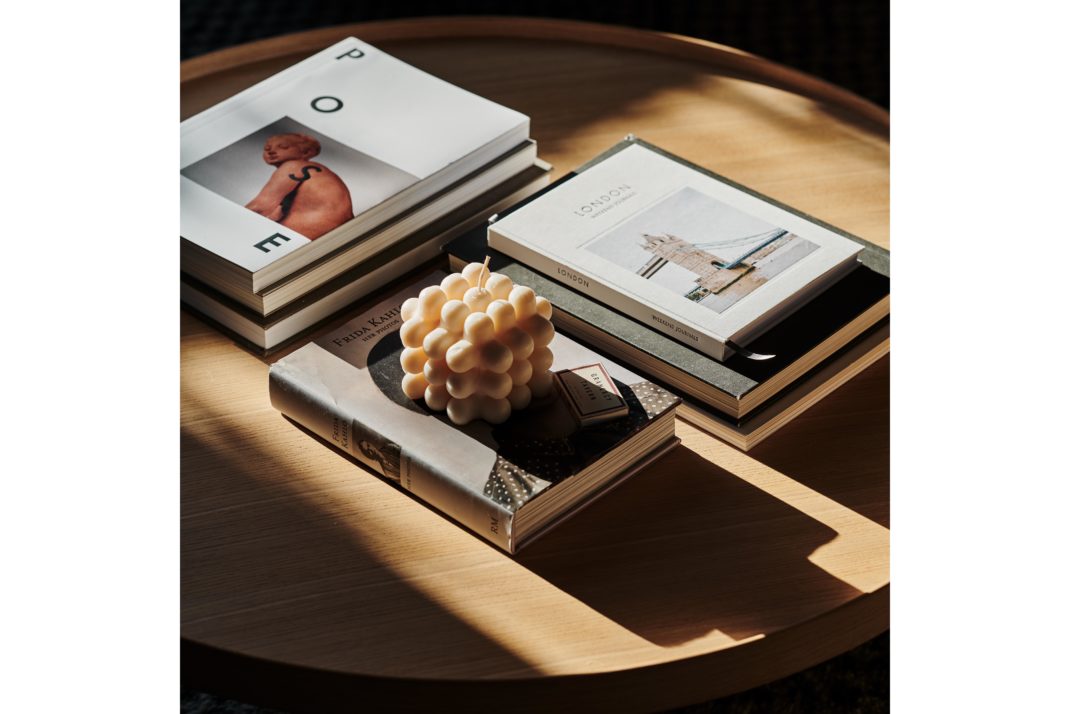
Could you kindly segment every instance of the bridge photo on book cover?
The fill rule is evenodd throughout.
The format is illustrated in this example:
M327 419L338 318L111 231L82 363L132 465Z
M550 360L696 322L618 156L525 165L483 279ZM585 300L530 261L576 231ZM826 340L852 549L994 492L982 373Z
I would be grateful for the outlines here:
M649 208L612 228L586 245L587 250L719 314L739 302L784 271L818 249L816 244L786 230L749 215L690 187L686 187L672 193Z

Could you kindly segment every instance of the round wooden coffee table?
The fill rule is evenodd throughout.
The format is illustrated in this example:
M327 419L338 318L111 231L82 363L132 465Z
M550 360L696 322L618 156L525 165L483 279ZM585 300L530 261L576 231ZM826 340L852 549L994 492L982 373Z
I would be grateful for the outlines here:
M881 360L746 455L679 421L681 447L514 558L495 550L299 430L269 407L266 364L193 317L182 314L182 591L183 681L209 691L291 710L354 708L544 711L552 707L645 712L713 698L774 680L854 647L888 628L888 363ZM187 61L182 67L182 109L185 117L349 34L357 36L416 66L529 115L540 155L564 173L631 133L886 247L888 240L888 113L842 90L729 48L677 36L563 21L473 18L385 22L326 29L242 46Z

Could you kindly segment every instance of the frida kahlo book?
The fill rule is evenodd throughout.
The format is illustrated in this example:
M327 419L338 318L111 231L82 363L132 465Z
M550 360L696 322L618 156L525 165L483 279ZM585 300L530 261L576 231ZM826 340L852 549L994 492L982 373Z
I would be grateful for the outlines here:
M577 426L564 400L554 391L495 426L478 419L464 426L453 425L446 416L406 397L401 388L401 304L427 286L440 283L443 273L435 273L414 282L337 329L317 339L273 364L268 374L271 404L286 416L359 461L376 473L506 551L513 553L635 473L676 444L674 420L678 397L558 333L550 345L554 355L553 372L601 363L629 408L623 417L582 427Z

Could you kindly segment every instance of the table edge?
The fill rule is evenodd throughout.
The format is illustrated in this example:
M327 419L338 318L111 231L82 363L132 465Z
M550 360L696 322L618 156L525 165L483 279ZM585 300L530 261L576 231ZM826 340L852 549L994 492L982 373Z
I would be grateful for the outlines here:
M398 677L332 670L274 661L181 638L182 684L255 703L259 702L294 711L333 711L357 700L383 711L410 711L433 705L438 711L499 711L506 702L511 712L538 712L566 700L570 708L598 710L612 703L614 711L647 711L678 707L727 696L780 679L848 651L889 630L890 583L805 622L758 639L716 651L635 668L576 674L548 674L519 678L465 679ZM757 660L767 666L755 667Z
M887 110L843 88L800 71L725 45L677 34L580 21L532 17L466 16L413 18L347 24L277 36L215 51L183 61L180 68L181 84L194 82L222 70L279 58L298 53L312 53L351 35L371 43L428 39L500 38L574 42L650 52L709 65L729 76L770 86L811 99L888 136L891 118Z

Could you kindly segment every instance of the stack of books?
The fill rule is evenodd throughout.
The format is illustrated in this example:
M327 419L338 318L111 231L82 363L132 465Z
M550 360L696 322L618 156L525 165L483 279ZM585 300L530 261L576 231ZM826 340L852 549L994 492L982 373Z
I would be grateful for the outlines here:
M534 289L554 304L553 320L559 329L646 373L684 396L677 413L684 419L747 451L889 351L889 252L631 136L535 196L496 217L486 229L475 229L446 247L454 268L490 255L492 269Z
M418 70L355 38L349 38L181 123L181 298L189 307L264 352L281 347L344 308L437 255L446 242L548 184L549 166L537 158L527 117Z

